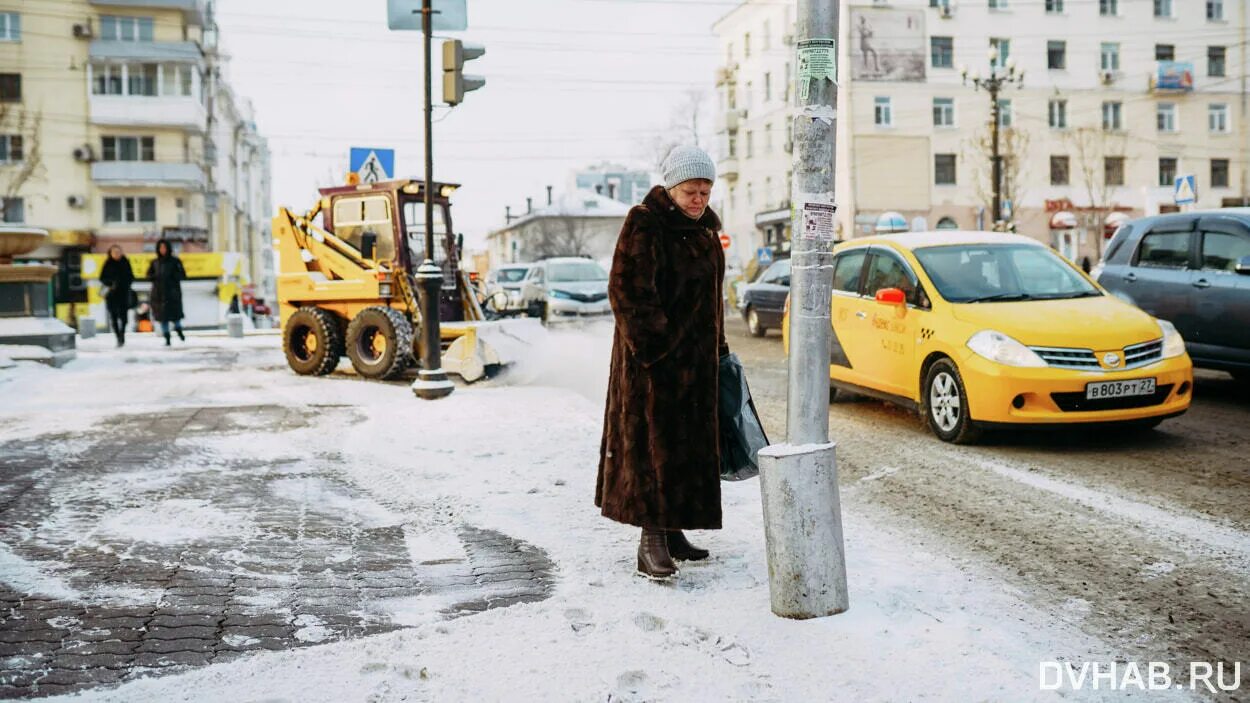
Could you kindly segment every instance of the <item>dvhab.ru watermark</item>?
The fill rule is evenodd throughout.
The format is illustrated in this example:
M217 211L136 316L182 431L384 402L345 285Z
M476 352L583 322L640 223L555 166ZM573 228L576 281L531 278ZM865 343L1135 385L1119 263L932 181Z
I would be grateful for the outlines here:
M1042 661L1039 666L1039 685L1042 690L1062 690L1151 691L1185 689L1192 691L1227 692L1240 690L1243 684L1242 673L1242 662L1190 662L1187 667L1173 667L1164 662L1076 662Z

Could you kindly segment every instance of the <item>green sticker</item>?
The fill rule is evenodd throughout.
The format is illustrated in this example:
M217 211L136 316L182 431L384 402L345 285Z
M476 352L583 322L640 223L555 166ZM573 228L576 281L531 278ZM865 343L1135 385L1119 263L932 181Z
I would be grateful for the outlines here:
M797 88L800 100L804 100L808 98L811 80L827 79L836 83L836 62L837 58L836 43L835 39L810 39L798 43L797 76Z

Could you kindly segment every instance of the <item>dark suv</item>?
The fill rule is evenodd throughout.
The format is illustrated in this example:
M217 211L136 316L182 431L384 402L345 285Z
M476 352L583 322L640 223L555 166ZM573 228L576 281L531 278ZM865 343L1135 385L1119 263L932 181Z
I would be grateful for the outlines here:
M1250 208L1231 208L1222 210L1166 214L1128 221L1116 231L1095 274L1096 281L1113 293L1157 317L1172 322L1184 338L1188 352L1196 366L1229 371L1240 380L1250 381Z

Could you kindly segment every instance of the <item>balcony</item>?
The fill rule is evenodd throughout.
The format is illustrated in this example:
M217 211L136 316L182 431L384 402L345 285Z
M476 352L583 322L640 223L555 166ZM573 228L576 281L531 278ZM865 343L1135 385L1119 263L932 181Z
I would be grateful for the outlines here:
M190 41L174 42L153 42L102 40L97 39L90 43L89 56L92 61L110 61L173 62L203 65L203 54L198 44Z
M91 95L89 101L91 124L103 126L143 127L173 127L198 132L204 131L206 120L206 110L195 96L138 96L116 95Z
M91 176L97 186L159 188L167 188L183 190L203 190L205 183L204 172L200 165L191 163L173 163L142 161L109 161L91 163Z
M181 10L185 20L194 25L202 26L204 22L204 0L89 0L89 4L103 8L150 9L158 9Z
M737 156L729 156L720 160L719 165L719 177L730 182L737 181L739 174L739 166Z

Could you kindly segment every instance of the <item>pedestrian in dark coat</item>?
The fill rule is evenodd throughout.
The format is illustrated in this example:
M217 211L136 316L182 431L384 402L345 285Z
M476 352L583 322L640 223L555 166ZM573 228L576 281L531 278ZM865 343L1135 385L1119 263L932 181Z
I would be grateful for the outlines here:
M725 263L718 237L719 219L707 205L716 168L708 154L695 147L678 147L663 164L664 186L656 186L629 213L618 238L609 283L609 298L616 319L595 502L605 517L643 528L637 563L639 574L655 579L669 578L678 572L672 559L703 559L709 552L690 545L681 530L721 528L718 408L718 357L729 352L723 333L722 283Z
M159 322L167 346L171 344L170 325L172 323L180 339L185 342L181 321L184 317L182 302L181 281L186 278L185 269L180 259L173 255L170 243L163 239L157 242L156 249L157 256L148 269L147 279L153 283L150 298L153 319Z
M130 262L119 245L111 245L100 273L100 284L108 290L105 296L106 307L109 318L110 327L115 335L117 346L122 347L125 342L125 332L132 295L132 285L135 277Z

